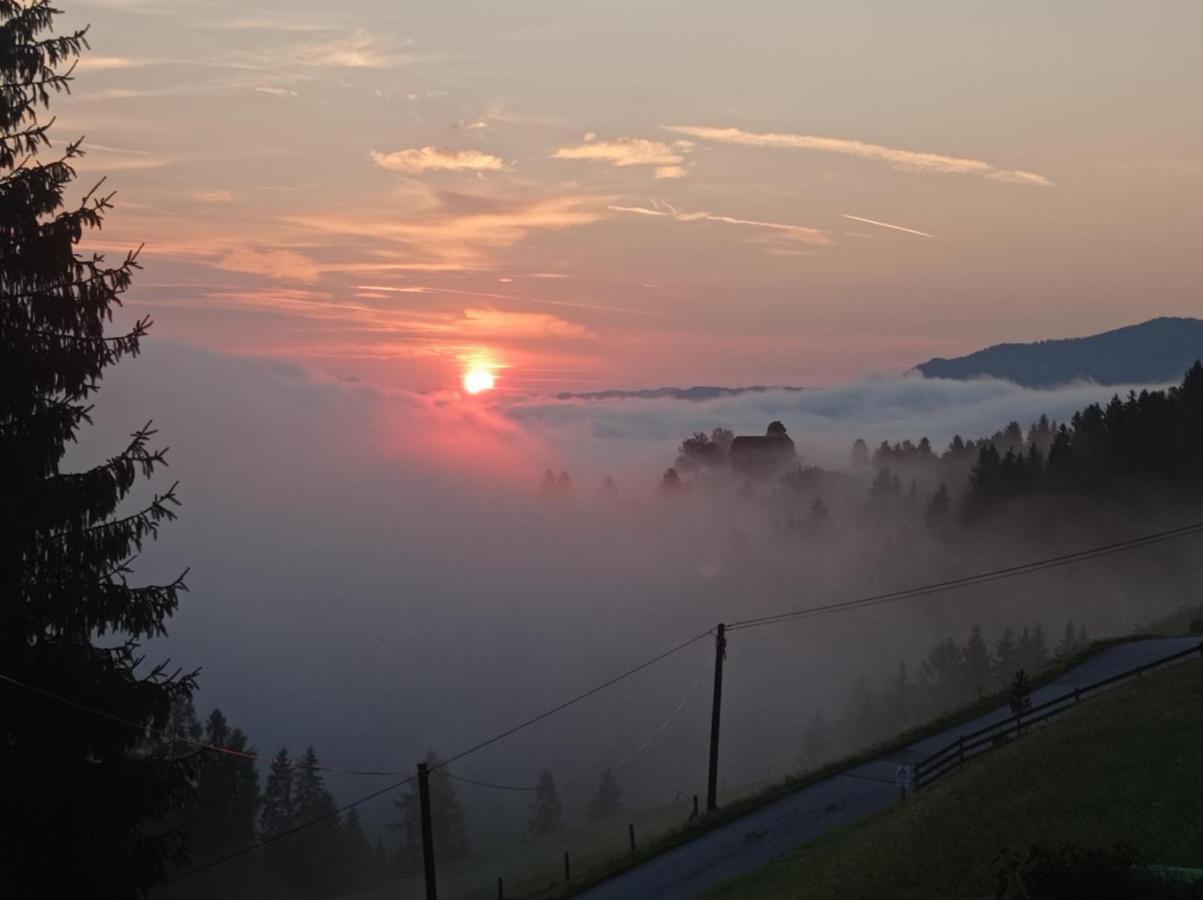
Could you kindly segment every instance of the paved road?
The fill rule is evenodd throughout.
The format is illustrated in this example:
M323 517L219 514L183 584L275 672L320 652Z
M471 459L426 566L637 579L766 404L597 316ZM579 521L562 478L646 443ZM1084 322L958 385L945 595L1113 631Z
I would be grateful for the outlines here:
M1004 707L979 718L917 742L901 750L813 784L697 838L578 895L589 900L674 900L691 897L728 879L757 868L838 827L857 821L897 802L900 794L896 782L899 766L913 763L954 742L959 736L1011 717L1009 708ZM1062 696L1076 686L1084 686L1200 644L1199 636L1132 641L1111 647L1032 693L1032 706Z

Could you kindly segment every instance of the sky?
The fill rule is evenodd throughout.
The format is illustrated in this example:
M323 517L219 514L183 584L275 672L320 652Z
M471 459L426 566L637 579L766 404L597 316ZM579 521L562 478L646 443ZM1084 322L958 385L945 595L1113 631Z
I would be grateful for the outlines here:
M500 390L518 393L702 383L828 386L1001 342L1087 334L1161 315L1197 315L1203 263L1196 237L1203 225L1203 92L1196 63L1203 8L1195 2L954 3L778 2L380 2L227 4L197 0L82 0L67 5L63 26L89 24L92 50L78 67L71 97L54 101L58 139L86 136L79 190L105 175L118 207L86 247L115 253L146 244L127 313L153 315L156 339L300 365L332 377L421 392L453 389L472 365L490 367Z
M733 492L674 505L657 499L657 485L683 437L719 426L753 434L782 419L806 462L845 468L852 440L978 437L1046 413L1059 419L1116 391L1086 384L1034 392L1006 383L894 378L920 362L1001 342L1087 334L1163 315L1198 315L1203 260L1203 88L1196 66L1203 11L1197 3L526 2L360 0L245 4L174 0L72 0L62 26L92 25L70 96L54 100L56 139L87 138L76 191L104 177L117 206L82 248L118 254L145 245L117 329L137 315L155 319L144 353L106 373L95 416L67 468L97 464L152 417L172 464L141 491L180 481L181 517L136 563L139 583L189 570L190 592L148 658L201 667L201 709L219 705L267 752L314 742L326 763L380 769L473 744L720 620L922 582L968 565L920 542L905 552L858 529L850 506L837 547L788 544L770 514ZM1119 631L1181 599L1167 589L1141 605L1100 602L1123 585L1100 582L1028 597L1031 606L926 607L839 620L807 632L732 648L730 741L777 743L730 777L757 778L796 755L764 688L783 664L805 684L850 687L859 673L914 657L940 636L1042 616L1085 615L1093 635ZM691 693L706 653L464 767L466 776L526 779L535 760L588 785L600 765L624 759ZM634 800L661 802L696 788L703 766L663 746L622 774ZM798 385L825 390L755 392L705 402L557 399L549 394L666 385ZM572 474L576 500L550 507L536 493L545 466ZM479 366L496 376L493 394L465 398L460 377ZM676 726L705 733L705 687ZM618 481L618 506L597 499L605 475ZM1004 563L1035 550L995 547Z

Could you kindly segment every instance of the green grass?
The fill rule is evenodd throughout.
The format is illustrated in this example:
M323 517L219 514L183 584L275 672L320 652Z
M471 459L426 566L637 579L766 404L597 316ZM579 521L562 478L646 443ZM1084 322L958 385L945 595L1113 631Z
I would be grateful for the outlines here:
M1193 661L1174 668L1149 674L1098 697L972 762L911 800L865 822L837 831L762 869L708 893L710 900L794 898L971 898L992 896L997 854L1004 846L1020 850L1033 843L1073 841L1088 845L1109 845L1121 841L1137 848L1151 863L1203 867L1203 767L1200 763L1203 734L1203 664Z
M632 868L720 826L817 781L854 766L894 752L913 743L1006 705L1007 691L983 697L969 705L809 772L790 776L775 782L739 786L721 794L719 811L688 821L689 804L632 811L615 822L576 826L551 837L515 843L503 850L438 868L440 896L472 900L496 897L496 878L505 878L505 897L526 900L562 900ZM1188 622L1201 614L1202 606L1192 606L1141 629L1136 635L1096 641L1071 658L1057 660L1031 678L1034 689L1108 647L1135 637L1174 636L1186 633ZM356 896L357 900L425 896L420 874ZM572 883L564 884L562 853L566 848L572 853ZM629 853L626 831L628 821L636 824L638 849L634 854Z

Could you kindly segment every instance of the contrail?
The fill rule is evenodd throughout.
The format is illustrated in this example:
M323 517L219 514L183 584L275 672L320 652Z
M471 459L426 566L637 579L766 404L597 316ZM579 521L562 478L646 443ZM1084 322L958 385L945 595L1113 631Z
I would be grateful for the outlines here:
M841 214L844 218L888 229L896 230L927 238L935 238L938 236L922 231L902 226L848 214Z

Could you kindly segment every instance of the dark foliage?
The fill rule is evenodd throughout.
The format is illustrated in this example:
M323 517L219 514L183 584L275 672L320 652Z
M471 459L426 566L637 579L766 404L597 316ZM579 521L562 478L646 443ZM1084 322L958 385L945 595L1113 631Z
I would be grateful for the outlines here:
M531 819L528 830L532 836L540 836L556 832L562 825L562 806L552 773L545 769L541 774L537 784L535 798L531 806Z
M622 811L622 790L618 783L612 768L606 768L602 773L597 787L589 803L587 810L588 819L595 821L610 817Z
M425 761L431 772L429 780L432 829L440 860L450 862L467 856L469 852L466 824L466 812L461 803L457 786L447 773L437 768L442 763L432 750L426 754ZM390 825L390 829L400 833L401 839L398 855L399 868L404 872L420 871L422 864L421 821L417 783L412 783L394 803L401 820Z
M89 418L89 402L106 368L137 352L150 322L141 318L125 334L105 335L137 264L135 253L112 265L101 256L76 252L83 235L100 227L112 199L95 185L71 206L64 198L83 150L78 141L51 153L47 132L52 120L40 114L52 97L67 90L75 58L86 48L85 31L52 35L57 11L44 0L28 3L0 0L0 400L0 665L6 676L150 728L164 728L175 702L190 696L192 677L141 664L139 642L162 635L184 587L182 580L135 587L127 582L130 561L174 514L174 485L138 509L121 508L136 482L166 463L148 425L104 464L83 472L61 471L65 449ZM0 803L7 829L0 837L0 895L7 897L144 897L186 853L182 829L172 825L192 795L190 759L175 759L141 729L56 703L8 682L0 686Z

